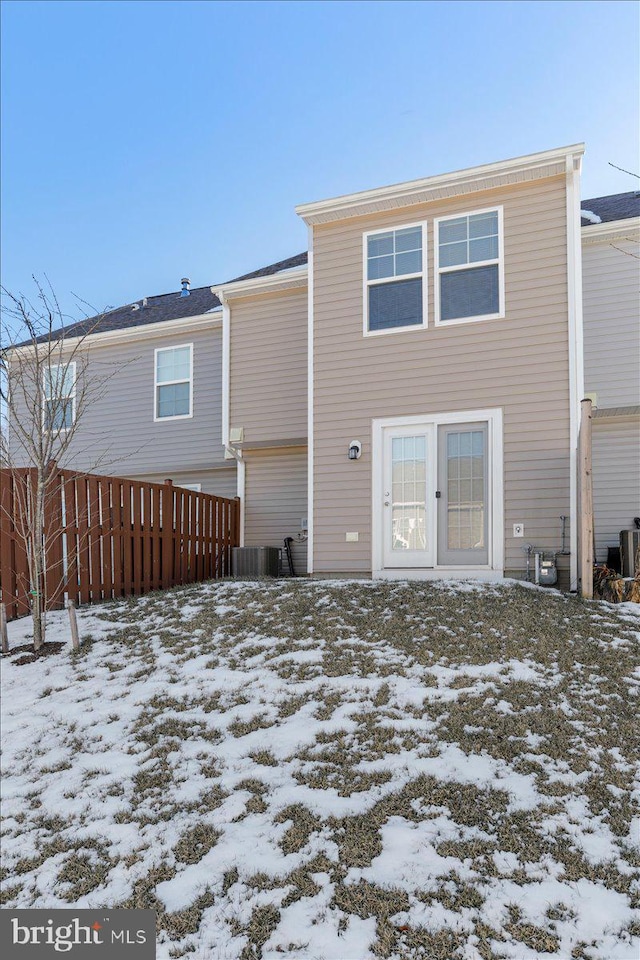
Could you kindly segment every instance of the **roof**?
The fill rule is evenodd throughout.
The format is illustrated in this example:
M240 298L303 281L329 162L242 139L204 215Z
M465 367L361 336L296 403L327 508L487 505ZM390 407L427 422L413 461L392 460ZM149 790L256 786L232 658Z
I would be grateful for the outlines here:
M186 319L217 310L221 305L218 297L211 293L210 286L191 289L189 296L181 296L180 291L149 297L83 320L54 332L51 337L55 339L85 336L180 319ZM307 253L303 252L294 256L266 266L247 274L233 278L232 282L271 275L307 264ZM48 334L38 339L42 343L50 338Z
M581 226L587 227L595 224L633 218L640 216L640 191L630 191L630 192L583 200L581 204L581 212L585 211L595 216L592 217L581 216Z

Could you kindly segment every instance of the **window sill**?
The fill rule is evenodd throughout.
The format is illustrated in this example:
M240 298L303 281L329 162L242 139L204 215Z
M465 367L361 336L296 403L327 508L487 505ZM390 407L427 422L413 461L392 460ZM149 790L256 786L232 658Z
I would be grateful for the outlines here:
M179 415L167 417L160 417L154 416L154 422L161 423L170 422L180 420L193 419L193 413L183 415Z
M386 328L379 330L372 331L367 329L363 330L363 337L374 337L398 333L423 330L427 329L427 323L422 323L420 324L412 324L407 326Z
M498 313L445 320L435 319L435 327L444 327L483 321L488 321L500 319L505 319L506 315L504 311Z

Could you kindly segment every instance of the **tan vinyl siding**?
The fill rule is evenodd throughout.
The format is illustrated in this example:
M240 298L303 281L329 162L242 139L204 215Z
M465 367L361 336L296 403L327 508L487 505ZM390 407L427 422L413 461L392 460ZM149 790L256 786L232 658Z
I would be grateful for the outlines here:
M225 465L221 427L222 337L220 323L212 322L211 326L200 331L173 330L165 335L145 337L143 329L140 340L114 345L89 345L88 375L95 371L98 378L109 378L100 389L100 395L86 409L63 466L106 474L128 476L158 473L164 478L178 472L199 471ZM193 343L193 417L178 420L154 421L154 375L155 349Z
M305 440L307 434L307 293L305 288L231 301L230 347L230 426L244 428L244 440L248 443L285 440Z
M246 454L245 546L274 546L282 549L284 537L290 536L295 538L301 531L301 520L307 517L307 449L302 447L276 451L252 452ZM306 543L293 542L292 549L296 574L307 574Z
M201 484L201 492L227 498L235 498L237 494L237 478L235 460L229 466L215 470L204 470L185 472L172 471L168 475L160 474L147 474L136 476L135 479L158 483L162 483L169 477L175 486Z
M372 419L502 407L504 423L505 570L524 569L523 541L545 550L560 549L560 515L569 515L569 406L565 179L559 177L339 222L314 228L314 572L364 572L372 570L371 539ZM500 204L504 206L506 318L438 327L434 326L434 218L471 212ZM428 329L363 337L363 232L423 220L428 223ZM363 441L363 455L356 463L347 459L347 445L353 437ZM512 538L512 525L517 521L525 523L525 540ZM358 543L345 542L346 531L358 531Z
M596 548L596 560L607 561L607 547L619 545L619 531L633 528L633 518L640 515L640 418L615 422L610 422L594 420L592 444L593 468L593 484Z
M597 403L600 408L640 405L640 262L637 258L640 248L637 242L623 239L583 244L583 292L585 359L585 389L589 392L597 392Z

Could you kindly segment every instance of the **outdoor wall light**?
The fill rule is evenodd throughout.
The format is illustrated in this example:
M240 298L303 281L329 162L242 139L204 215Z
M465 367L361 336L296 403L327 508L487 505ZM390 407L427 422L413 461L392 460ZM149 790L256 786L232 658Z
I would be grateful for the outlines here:
M362 443L358 440L352 440L350 443L348 453L348 458L351 460L356 460L360 458L362 450Z

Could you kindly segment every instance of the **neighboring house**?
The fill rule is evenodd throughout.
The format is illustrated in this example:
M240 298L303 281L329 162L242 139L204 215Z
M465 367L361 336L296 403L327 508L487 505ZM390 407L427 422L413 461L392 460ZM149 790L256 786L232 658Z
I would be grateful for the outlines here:
M633 528L633 518L640 514L640 192L628 193L588 200L582 203L583 285L585 388L594 401L593 442L594 504L596 544L596 559L607 562L608 547L618 547L620 530Z
M181 292L149 297L75 324L64 329L64 342L70 350L83 336L82 355L88 359L86 374L105 379L98 398L87 406L63 464L77 469L158 482L171 478L175 484L222 496L235 497L237 488L235 459L226 457L221 441L222 403L222 308L209 287L189 290L189 280L183 280ZM289 261L263 268L259 273L287 269ZM66 415L73 418L75 405L71 401Z
M577 444L581 398L597 393L593 435L596 526L599 559L640 512L638 265L638 194L627 194L579 203L582 144L297 207L309 230L309 251L214 287L155 297L106 314L88 340L91 360L119 365L107 395L81 426L74 466L85 467L81 442L91 436L118 456L111 473L201 487L203 491L242 498L241 543L279 546L292 536L296 571L320 576L429 577L467 576L491 580L524 574L533 549L557 555L562 586L577 586Z

